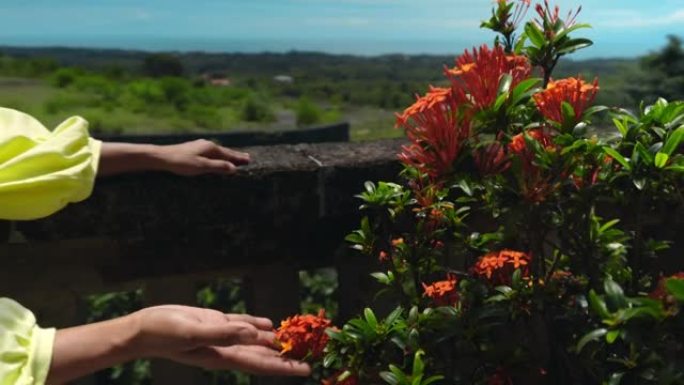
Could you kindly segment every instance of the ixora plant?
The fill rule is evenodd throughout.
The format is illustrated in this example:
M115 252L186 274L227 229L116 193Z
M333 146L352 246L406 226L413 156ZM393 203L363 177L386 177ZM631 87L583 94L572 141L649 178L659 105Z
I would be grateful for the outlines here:
M322 314L297 316L285 320L276 334L285 354L317 362L328 384L372 384L409 385L450 384L684 384L684 275L658 257L677 248L677 217L683 206L684 158L679 147L684 137L684 103L660 100L635 112L591 105L599 89L598 81L577 78L553 79L552 71L561 56L592 44L589 40L569 36L588 25L575 23L576 11L562 18L557 8L546 3L535 6L536 16L516 35L530 4L526 1L498 0L491 18L481 25L500 34L492 48L483 46L458 56L455 67L444 69L448 87L434 87L397 117L398 125L405 129L409 142L398 156L405 166L400 183L368 183L362 195L362 227L347 237L354 247L379 262L380 272L372 274L382 286L383 300L396 304L396 309L382 318L369 308L337 329ZM605 128L592 123L599 115L613 119Z

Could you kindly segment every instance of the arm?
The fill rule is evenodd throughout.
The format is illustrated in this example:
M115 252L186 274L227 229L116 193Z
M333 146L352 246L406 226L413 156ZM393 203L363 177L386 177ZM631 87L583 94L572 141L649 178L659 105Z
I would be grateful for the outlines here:
M310 372L309 366L300 362L282 358L273 347L274 336L271 322L267 319L244 315L225 314L212 310L180 306L161 306L142 310L131 315L108 321L66 329L58 331L54 343L53 356L47 380L48 385L63 384L101 369L139 358L165 358L178 362L208 369L239 370L262 375L292 375L307 376Z
M98 176L105 176L125 173L147 171L163 171L189 176L209 173L228 174L235 172L237 166L247 164L250 159L248 154L223 147L207 140L198 140L190 142L166 146L146 144L114 143L102 143Z

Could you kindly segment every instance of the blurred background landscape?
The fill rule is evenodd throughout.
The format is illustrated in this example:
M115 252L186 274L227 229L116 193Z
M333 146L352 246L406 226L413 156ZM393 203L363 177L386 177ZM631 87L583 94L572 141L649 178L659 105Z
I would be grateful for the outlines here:
M23 2L12 0L3 3L0 24L0 105L29 112L52 128L70 115L80 114L90 121L93 133L182 133L215 131L284 130L343 121L350 122L353 141L402 135L393 128L395 112L402 110L430 85L443 84L442 67L453 65L455 56L470 47L492 42L493 34L477 28L479 21L488 17L492 4L483 0L429 0L416 4L406 1L366 0L215 1L185 2L152 0L142 4L126 1L105 1L94 3L81 0ZM684 55L681 38L684 31L684 8L672 0L650 5L629 1L616 4L586 0L577 21L593 23L594 28L586 33L596 44L561 63L555 77L581 74L588 79L599 76L601 89L596 103L634 108L641 99L652 101L657 95L672 99L684 97ZM579 2L561 2L562 12L578 7Z

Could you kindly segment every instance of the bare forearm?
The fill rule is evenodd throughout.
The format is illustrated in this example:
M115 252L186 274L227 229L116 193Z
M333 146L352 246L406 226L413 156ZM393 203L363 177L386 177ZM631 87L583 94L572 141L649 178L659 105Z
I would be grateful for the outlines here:
M147 171L164 171L164 159L162 147L157 145L145 144L117 143L109 143L105 142L102 147L101 154L100 163L98 171L98 176L107 176L125 173Z
M134 317L123 317L117 319L82 326L59 330L56 335L51 363L47 381L47 385L60 385L103 369L138 358L141 353L135 346L135 341L139 328Z

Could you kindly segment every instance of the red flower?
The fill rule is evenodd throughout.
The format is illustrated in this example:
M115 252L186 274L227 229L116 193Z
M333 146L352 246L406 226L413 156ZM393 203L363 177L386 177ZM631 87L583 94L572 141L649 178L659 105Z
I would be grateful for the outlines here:
M511 282L511 277L515 270L520 269L523 277L529 277L529 265L532 259L529 254L522 252L504 249L499 251L490 252L479 258L471 270L474 275L484 278L494 285L509 285Z
M668 277L661 277L658 282L656 287L649 295L651 298L666 302L668 301L669 294L665 286L666 281L669 279L679 279L684 280L684 272L680 272Z
M590 84L585 82L579 77L571 77L569 78L550 82L545 90L534 95L533 97L539 110L544 117L550 120L563 125L575 124L579 122L584 112L587 108L594 100L599 89L597 78ZM573 108L574 114L574 121L570 122L564 121L562 106L563 102L567 102Z
M454 276L448 275L446 280L435 282L429 285L423 284L424 292L423 296L430 298L436 306L454 306L458 301L459 297L456 286L457 280Z
M397 125L404 128L411 143L403 147L399 158L404 164L414 167L434 179L444 175L451 171L452 166L459 154L464 142L470 135L470 119L459 112L461 102L451 88L439 88L431 87L429 92L424 96L418 98L416 102L397 117Z
M315 359L322 357L324 349L330 337L324 331L332 325L331 321L325 317L325 310L321 309L317 315L295 315L281 322L280 326L276 332L276 340L280 343L281 349L281 353L291 358L298 359L303 359L308 357Z
M465 100L472 104L477 111L491 107L497 98L500 80L504 74L510 74L512 78L511 88L513 88L523 80L529 77L531 67L525 56L506 55L503 48L497 45L491 51L485 44L477 50L473 48L472 52L466 51L457 59L455 68L445 70L445 74L451 81L454 89Z
M488 175L499 174L505 172L511 165L510 160L505 151L505 147L499 142L493 142L480 147L474 151L473 156L476 167L481 174L485 176Z
M539 202L543 201L553 188L550 182L551 176L545 174L541 168L535 164L535 155L534 150L528 148L525 139L525 134L536 141L547 151L551 152L556 150L556 146L553 143L551 134L543 129L535 129L522 133L514 136L508 146L509 152L515 157L520 159L522 166L522 174L521 187L523 195L528 201L535 202Z

